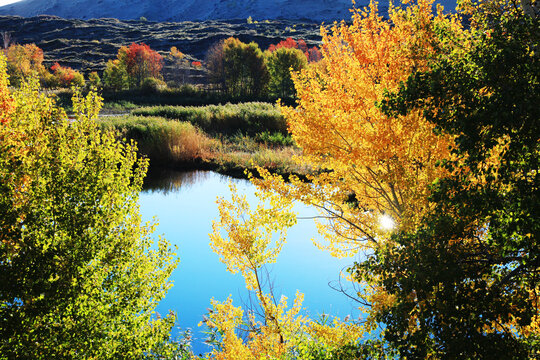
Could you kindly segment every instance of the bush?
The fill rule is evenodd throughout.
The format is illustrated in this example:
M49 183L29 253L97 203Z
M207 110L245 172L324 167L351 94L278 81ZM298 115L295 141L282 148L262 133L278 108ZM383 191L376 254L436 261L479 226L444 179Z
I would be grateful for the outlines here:
M167 84L162 80L155 78L151 77L147 77L149 78L144 79L141 85L141 90L145 93L157 93L161 90L163 90L167 88Z
M50 68L54 73L55 83L56 87L68 88L74 86L83 87L85 84L84 76L80 72L69 67L64 67L56 63Z
M88 75L88 84L90 87L97 88L101 87L102 84L101 79L96 71L92 72Z
M37 86L37 79L32 78L13 94L8 91L4 57L0 57L0 193L0 359L140 359L152 356L159 358L167 355L155 353L168 350L168 338L175 319L174 313L160 319L155 316L154 309L172 283L166 280L177 264L169 246L163 239L154 245L151 236L153 226L142 224L138 208L138 197L148 163L138 158L133 145L117 142L112 133L99 131L94 120L99 111L100 99L94 92L85 97L74 95L75 121L68 119Z

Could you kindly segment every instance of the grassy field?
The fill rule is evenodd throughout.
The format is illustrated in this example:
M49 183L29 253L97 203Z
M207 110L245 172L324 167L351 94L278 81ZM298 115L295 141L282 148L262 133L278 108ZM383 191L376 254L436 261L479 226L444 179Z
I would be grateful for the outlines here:
M261 102L250 102L248 103L233 104L229 103L222 105L211 105L198 107L190 106L160 106L140 108L132 112L133 115L144 116L158 116L173 120L189 122L197 126L206 132L212 134L226 134L231 135L239 132L253 136L263 132L287 134L287 129L285 120L280 111L275 105Z

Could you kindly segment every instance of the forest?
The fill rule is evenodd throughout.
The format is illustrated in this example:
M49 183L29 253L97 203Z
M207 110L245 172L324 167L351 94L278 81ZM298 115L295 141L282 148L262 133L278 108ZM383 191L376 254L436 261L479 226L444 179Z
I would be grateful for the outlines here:
M246 44L233 37L217 43L203 62L190 62L174 47L167 56L180 67L204 67L209 79L205 91L189 87L169 90L160 73L162 56L143 43L120 47L116 59L108 61L103 74L83 75L58 63L46 70L41 49L31 44L6 47L0 59L0 359L534 359L540 357L540 173L539 9L536 1L463 0L451 14L429 0L393 5L382 15L375 1L365 8L353 8L351 18L321 29L322 46L309 48L303 41L288 39L263 51L254 43ZM153 234L155 224L141 222L138 199L148 168L160 163L237 169L257 188L255 205L231 183L230 195L217 198L219 217L213 222L209 245L230 272L242 277L254 301L247 307L231 295L226 301L209 300L211 307L202 321L212 350L205 354L193 353L188 339L171 336L178 314L156 315L155 307L173 285L169 278L181 256L168 241ZM287 239L287 232L299 219L292 207L299 202L318 210L314 220L322 239L314 245L336 257L362 254L345 273L363 317L310 317L303 311L301 291L291 300L274 294L266 267L276 262ZM122 111L134 107L130 114L103 118L99 115L126 94L133 98L138 92L154 103L142 108L122 103ZM68 107L56 89L74 85ZM159 97L179 98L175 104L159 104Z

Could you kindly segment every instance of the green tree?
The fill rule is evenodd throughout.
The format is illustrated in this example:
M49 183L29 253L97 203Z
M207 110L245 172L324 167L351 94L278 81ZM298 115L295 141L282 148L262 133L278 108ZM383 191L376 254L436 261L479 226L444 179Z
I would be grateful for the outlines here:
M76 93L73 99L74 120L68 120L64 111L56 107L52 99L39 92L36 78L23 83L20 89L11 94L7 89L4 58L0 57L0 103L3 109L0 130L0 359L137 359L151 357L157 349L167 350L170 330L175 320L174 314L155 318L154 309L172 283L167 280L176 263L169 244L161 239L155 244L151 238L153 225L142 224L138 208L138 196L147 167L147 161L137 158L135 145L118 142L113 132L102 132L94 122L100 107L101 99L91 91L85 99Z
M88 75L88 82L90 86L96 88L96 89L101 87L102 83L101 79L98 74L97 72L93 71Z
M127 70L124 64L117 59L113 60L109 60L106 65L103 75L104 85L105 87L114 91L117 91L125 89L129 87L129 82Z
M295 71L298 72L307 66L307 59L304 53L298 49L281 47L268 54L266 59L270 79L269 84L269 91L271 95L282 99L289 98L294 98L296 94L294 83L291 76L291 71Z
M263 95L267 89L269 79L268 70L265 63L263 54L257 44L253 42L246 44L235 38L227 38L223 43L223 63L224 81L225 87L228 93L234 96L247 97L259 97Z
M413 73L397 93L390 95L382 105L388 114L396 115L422 109L426 118L436 126L436 131L455 136L454 158L443 163L451 175L434 183L431 199L436 206L424 219L424 225L412 232L398 232L393 238L397 245L376 252L366 263L356 265L356 277L376 281L397 300L383 311L379 319L386 327L385 336L406 358L487 359L519 359L536 358L540 353L540 306L538 297L540 273L540 175L538 171L540 155L540 113L539 62L540 26L534 12L527 14L510 2L494 1L472 8L469 13L471 24L471 44L435 58L429 71Z

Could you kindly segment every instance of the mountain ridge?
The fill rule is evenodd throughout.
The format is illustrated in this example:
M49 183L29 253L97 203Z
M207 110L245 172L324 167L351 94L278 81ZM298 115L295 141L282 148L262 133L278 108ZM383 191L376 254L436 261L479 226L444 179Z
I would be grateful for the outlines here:
M0 15L17 15L25 17L31 17L41 15L53 15L68 19L83 19L116 18L122 20L130 20L144 18L153 21L193 21L216 20L245 19L250 17L254 20L271 20L280 19L310 21L316 23L337 21L350 19L350 10L353 6L352 0L276 0L272 1L260 0L185 0L181 1L173 0L22 0L22 1L0 7ZM455 0L438 0L446 7L451 10L455 8ZM359 8L366 6L370 0L359 0L355 5ZM380 9L384 11L388 6L388 0L379 3Z
M0 15L17 15L25 17L30 17L44 14L57 16L70 19L115 18L122 20L138 19L142 17L152 21L191 21L237 19L245 19L251 16L254 20L277 19L304 20L309 19L314 22L331 21L350 18L349 10L352 6L351 0L276 0L271 2L259 0L186 0L182 1L168 0L63 0L24 0L20 2L0 7ZM84 13L80 9L85 9Z

